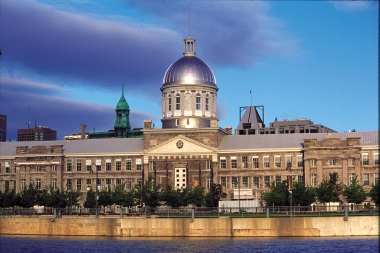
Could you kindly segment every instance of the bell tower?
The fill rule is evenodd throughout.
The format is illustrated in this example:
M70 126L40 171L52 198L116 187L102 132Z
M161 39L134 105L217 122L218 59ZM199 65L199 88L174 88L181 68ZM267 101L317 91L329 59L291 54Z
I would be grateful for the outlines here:
M114 136L117 137L123 138L128 137L128 132L131 130L129 118L129 113L130 111L129 106L124 96L124 83L122 86L122 93L121 98L120 98L115 110L116 112L116 118L114 126L115 134Z

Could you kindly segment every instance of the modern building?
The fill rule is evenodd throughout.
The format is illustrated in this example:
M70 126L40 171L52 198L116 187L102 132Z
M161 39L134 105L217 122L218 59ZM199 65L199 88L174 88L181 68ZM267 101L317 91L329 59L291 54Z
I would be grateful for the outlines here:
M17 141L39 141L56 140L57 138L57 132L45 126L35 126L35 127L24 129L18 129L17 136Z
M6 138L7 134L6 136L7 128L7 116L5 115L0 114L0 142L5 142L7 140Z
M356 175L367 190L371 184L379 181L379 167L378 132L357 132L337 133L330 129L321 127L315 132L306 130L315 126L311 121L303 120L293 121L289 124L285 122L272 122L269 128L279 129L273 133L251 134L233 135L231 127L219 128L216 110L218 88L216 84L216 79L210 67L203 61L195 56L195 39L189 37L184 40L184 56L169 66L164 76L161 88L162 96L162 129L152 128L152 120L145 120L141 138L112 138L50 141L7 143L0 145L0 189L6 186L13 187L18 191L33 181L37 187L51 186L66 190L68 185L72 185L74 190L86 191L87 186L107 188L124 183L129 191L137 184L152 176L156 183L177 188L194 187L195 183L207 189L214 183L221 184L223 188L222 200L237 200L237 189L245 193L243 199L257 199L269 186L272 182L281 182L289 176L308 185L316 186L332 172L337 172L341 182L348 185ZM116 108L116 120L114 130L114 137L128 137L129 123L129 109L123 95ZM245 123L253 123L243 117L237 129L266 129L261 118L256 117L256 122L249 127L239 127ZM248 108L255 113L256 108ZM284 135L279 131L284 127ZM98 182L94 181L98 175Z

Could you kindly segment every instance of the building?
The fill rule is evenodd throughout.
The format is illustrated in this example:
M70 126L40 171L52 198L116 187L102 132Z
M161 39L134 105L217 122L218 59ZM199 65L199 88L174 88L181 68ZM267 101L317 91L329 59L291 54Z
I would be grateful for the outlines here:
M359 132L337 133L330 129L321 127L317 132L305 131L315 126L311 121L275 122L269 128L279 129L284 128L284 135L277 131L261 134L259 130L257 134L233 135L231 127L219 128L216 108L218 87L212 70L205 62L195 56L195 39L189 38L184 40L184 56L169 66L164 76L161 88L162 96L162 129L152 128L152 120L145 120L141 138L128 138L129 108L123 98L123 94L116 108L116 118L113 137L125 137L121 138L83 139L75 141L67 140L8 143L0 146L0 189L7 186L13 187L18 191L33 181L39 188L49 186L66 190L68 185L72 185L74 190L86 191L88 186L95 188L97 183L102 189L125 183L127 190L131 190L137 184L152 176L156 182L166 187L170 184L176 188L193 187L196 183L208 190L213 183L221 184L223 188L222 200L234 200L238 198L237 189L243 191L245 199L257 199L269 186L272 182L281 182L289 176L308 185L316 186L332 172L337 172L341 182L348 185L355 176L366 189L379 180L378 132ZM262 120L256 117L256 123L245 129L266 129ZM243 117L240 123L250 123ZM255 113L257 108L248 108ZM304 133L300 130L303 125ZM99 180L95 183L96 175Z
M57 138L57 132L45 126L36 126L32 128L22 129L18 129L17 137L17 141L39 141L56 140Z
M5 142L7 140L6 138L7 134L6 136L7 128L7 116L5 115L0 114L0 142Z

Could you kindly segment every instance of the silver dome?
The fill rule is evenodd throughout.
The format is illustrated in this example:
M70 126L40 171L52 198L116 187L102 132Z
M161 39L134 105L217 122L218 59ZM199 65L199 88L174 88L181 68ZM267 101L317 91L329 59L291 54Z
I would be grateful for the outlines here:
M164 76L163 81L163 87L166 86L178 84L203 84L210 85L216 87L216 79L211 69L205 62L198 58L194 56L184 56L169 66Z

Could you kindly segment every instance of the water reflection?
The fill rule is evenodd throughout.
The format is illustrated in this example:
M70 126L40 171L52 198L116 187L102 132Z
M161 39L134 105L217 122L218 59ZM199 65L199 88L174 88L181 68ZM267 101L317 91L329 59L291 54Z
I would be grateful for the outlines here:
M0 252L63 252L67 253L80 252L167 252L277 252L306 252L310 253L317 252L379 252L379 243L377 237L344 237L306 238L285 237L279 238L258 237L244 238L149 238L81 237L47 237L37 236L33 237L29 236L2 236L0 239Z

